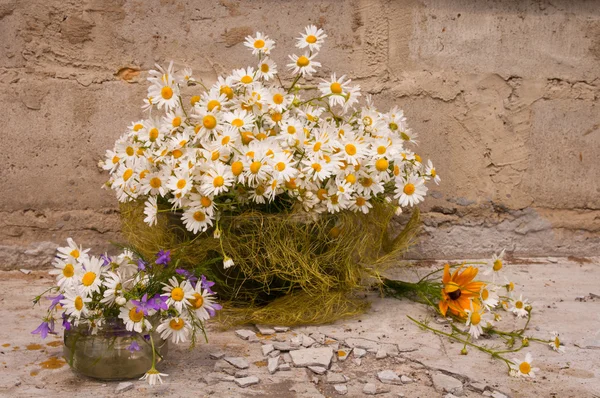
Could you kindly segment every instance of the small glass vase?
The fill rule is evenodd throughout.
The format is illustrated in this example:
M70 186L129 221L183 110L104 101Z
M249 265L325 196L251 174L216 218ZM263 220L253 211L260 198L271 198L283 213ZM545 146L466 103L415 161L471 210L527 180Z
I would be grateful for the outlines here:
M121 320L107 320L95 335L91 334L88 326L74 327L64 332L64 346L63 351L65 359L73 370L86 376L103 380L121 380L138 378L145 374L152 366L152 345L148 336L135 332L127 331ZM154 332L152 337L156 351L156 363L163 360L168 351L168 342L162 339L158 333Z

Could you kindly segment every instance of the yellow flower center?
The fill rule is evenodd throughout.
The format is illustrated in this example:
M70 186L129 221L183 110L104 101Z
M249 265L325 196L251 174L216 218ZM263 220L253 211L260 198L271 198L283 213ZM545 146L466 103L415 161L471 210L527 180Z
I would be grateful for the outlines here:
M342 92L342 87L340 83L336 82L335 82L330 85L330 89L333 94L341 94Z
M133 156L135 152L133 148L130 146L129 145L126 149L126 154L129 156Z
M522 309L524 305L522 301L516 301L515 303L515 307L518 309Z
M70 254L73 258L77 259L80 255L80 254L79 250L75 249L71 251Z
M338 204L339 198L337 194L334 194L330 196L331 202L333 204Z
M143 127L143 125L138 123L139 124L135 124L133 128L133 131L136 132L142 129Z
M158 177L154 177L150 179L150 186L155 189L161 188L162 182Z
M396 131L398 129L398 125L396 123L392 122L390 124L389 122L389 127L392 131Z
M481 293L481 297L483 301L487 300L489 296L489 291L487 289L483 289Z
M356 181L356 176L353 174L349 174L349 175L345 177L345 181L351 184L354 184Z
M320 172L322 170L322 166L318 163L313 163L311 167L312 167L315 172Z
M531 370L531 365L527 362L522 362L519 366L519 371L524 374L529 374Z
M431 175L431 177L435 178L437 174L435 169L432 168L430 173Z
M404 132L401 132L400 134L402 139L405 141L410 141L410 137Z
M387 149L386 147L382 145L377 148L377 153L380 155L382 155L386 153Z
M284 99L284 96L281 94L278 93L273 96L273 102L278 105L283 103Z
M276 168L279 172L283 172L281 171L285 170L286 166L284 162L279 162L276 164Z
M220 156L220 152L219 151L215 151L213 152L212 152L211 156L211 160L214 161L218 160Z
M83 299L79 296L77 296L74 301L74 306L77 311L81 311L83 307Z
M254 42L254 47L258 49L260 49L264 47L265 46L265 42L263 40L259 39Z
M199 102L201 98L199 97L201 96L195 95L190 98L190 103L193 107L197 102Z
M201 222L203 222L206 218L206 217L204 213L200 211L196 211L193 215L193 217L196 221Z
M414 184L410 183L409 183L405 185L403 191L406 195L410 195L414 194L415 190L415 188Z
M471 316L471 324L474 325L478 325L481 321L481 316L479 312L474 312Z
M230 99L233 98L234 93L233 92L232 88L228 86L222 86L220 89L220 94L223 94L227 96L229 100Z
M501 259L496 259L493 264L493 270L496 271L500 271L502 269L503 265Z
M363 120L363 124L366 126L370 126L373 122L371 117L367 116L366 116L361 120Z
M327 195L327 191L324 189L322 188L317 191L317 197L321 200L322 200L326 199Z
M132 307L129 312L129 319L135 323L141 322L144 316L144 312L136 307Z
M267 63L263 63L262 65L261 63L261 72L264 73L268 73L270 69L268 64Z
M93 272L88 272L83 276L82 280L82 284L85 286L90 286L94 282L96 278L96 274Z
M256 174L258 173L262 165L262 163L257 161L255 161L251 163L250 168L251 173Z
M377 170L381 172L382 172L388 169L389 165L389 163L386 159L382 158L382 159L377 160L375 165Z
M279 123L282 119L282 114L278 112L276 112L271 115L272 120L277 123L278 121Z
M255 191L256 193L256 195L261 196L263 195L265 191L265 187L261 185L257 187Z
M356 154L357 150L355 145L351 144L347 144L345 147L345 150L348 155L352 156Z
M422 158L417 154L413 155L415 156L415 160L420 163L422 162Z
M112 159L112 163L115 164L119 162L120 160L121 159L117 156L114 156Z
M185 188L187 184L187 181L184 179L180 179L179 181L178 179L177 185L176 183L177 188L181 190Z
M305 67L309 65L310 61L306 56L302 56L298 58L297 62L297 66L301 67Z
M74 274L74 267L72 264L68 263L66 263L62 271L63 275L68 278L72 277Z
M124 181L128 181L132 176L133 174L133 170L131 169L126 169L126 170L123 175L123 179Z
M362 178L360 182L362 186L366 188L370 187L373 183L373 180L371 178L365 177L366 178Z
M180 301L183 300L184 296L184 292L182 288L178 287L176 287L172 289L171 294L171 298L176 301Z
M224 179L222 176L218 176L214 178L213 182L213 186L217 188L218 187L220 187L224 185Z
M172 98L173 94L173 90L168 86L166 86L161 89L161 95L164 99L168 100Z
M203 123L204 127L208 129L212 129L216 127L217 123L217 121L215 117L211 115L206 115L203 119Z
M181 124L181 117L176 116L178 117L173 118L172 122L172 126L175 127L179 127Z
M356 205L360 207L360 206L364 206L366 203L366 199L361 197L357 197L359 198L356 198Z
M289 179L291 180L285 182L284 185L289 189L296 189L297 187L297 186L296 182L294 178Z
M202 307L204 302L203 296L202 295L198 293L194 293L194 298L189 300L192 307L196 309L198 309Z
M233 162L231 166L232 172L235 175L233 176L238 176L242 173L243 169L243 165L242 162L238 161L234 162Z
M246 75L242 77L240 81L245 84L249 84L252 83L253 79L252 76Z
M308 35L306 38L306 42L310 44L313 44L317 42L317 37L314 35Z
M313 151L317 152L318 151L319 151L322 145L321 142L316 142L318 143L315 143L313 147Z
M509 284L507 286L507 290L509 291L513 291L514 289L514 284L513 282L509 282Z
M221 108L221 104L219 101L215 100L210 100L207 105L208 110L211 111L216 108L219 109Z
M557 350L560 346L560 341L558 336L556 336L554 340L554 345L556 348Z
M149 138L151 142L153 142L158 138L159 134L159 132L157 128L154 128L150 130L149 134Z
M183 156L183 152L179 149L175 149L174 151L173 149L172 156L176 159L177 159Z
M236 118L230 123L234 126L238 128L241 128L244 124L243 120L239 118Z

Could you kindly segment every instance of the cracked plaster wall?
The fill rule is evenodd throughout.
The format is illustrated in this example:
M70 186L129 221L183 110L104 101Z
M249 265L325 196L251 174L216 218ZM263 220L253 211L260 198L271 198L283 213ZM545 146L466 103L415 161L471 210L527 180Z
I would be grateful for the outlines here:
M94 0L72 1L44 0L0 0L0 104L5 128L0 141L0 267L32 267L48 264L55 246L69 237L104 250L108 241L120 239L117 203L111 192L99 189L106 177L95 165L131 121L139 117L147 72L155 62L167 63L171 59L190 67L205 81L214 81L218 74L254 62L241 43L247 34L260 30L278 40L274 58L282 64L302 26L312 23L325 28L329 37L323 51L321 77L333 72L349 75L385 109L397 103L405 110L411 125L420 135L418 153L434 160L443 180L439 187L433 186L423 207L424 230L411 258L461 258L487 255L503 246L516 255L599 255L600 239L600 9L596 1L387 1L379 0L286 2L271 0L248 1Z

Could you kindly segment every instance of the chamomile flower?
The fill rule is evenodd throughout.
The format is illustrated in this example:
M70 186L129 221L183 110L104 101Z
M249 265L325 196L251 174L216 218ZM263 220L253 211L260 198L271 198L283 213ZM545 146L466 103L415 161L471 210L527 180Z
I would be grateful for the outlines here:
M492 280L495 281L495 279L504 266L504 260L503 258L505 254L505 249L503 249L499 255L498 255L494 253L492 257L492 262L491 267L486 270L484 274L487 275L492 275Z
M168 189L167 187L168 177L170 173L167 170L161 169L153 172L146 173L140 184L140 188L142 193L146 195L155 195L166 196Z
M104 304L110 305L114 304L116 299L123 296L124 292L123 285L123 281L121 275L119 271L115 272L109 271L108 274L103 283L103 285L106 289L103 293L103 298L100 302Z
M413 206L424 200L424 197L428 189L424 184L424 179L416 175L412 175L407 178L397 181L394 198L398 199L398 203L402 206Z
M278 112L281 112L289 106L293 99L293 95L288 95L283 89L279 88L273 88L269 90L266 96L266 99L269 109L272 109ZM287 120L290 121L290 119Z
M318 87L323 96L328 96L330 106L338 105L340 106L344 106L346 99L347 92L349 83L352 80L348 79L347 80L345 75L341 76L338 80L335 73L331 75L330 80L322 80Z
M511 367L511 374L516 376L520 376L532 378L535 378L535 372L539 372L539 368L532 368L532 362L533 358L531 353L527 353L524 360L520 360L516 358L512 358L514 363L510 365Z
M145 203L144 212L145 217L143 221L150 226L156 225L157 221L158 209L157 200L156 196L149 196Z
M233 259L230 257L226 255L225 254L223 261L223 265L224 269L227 269L235 265Z
M165 340L171 338L172 342L176 344L180 342L186 342L189 337L191 330L191 324L189 320L184 317L175 317L171 318L167 318L158 326L156 330L161 336Z
M559 337L559 333L553 330L552 335L552 339L549 345L553 350L560 353L564 353L565 352L565 348L562 344L561 346L561 341Z
M366 215L373 206L372 205L368 200L369 199L362 196L358 195L352 198L350 209L356 212L357 212L359 211Z
M103 266L103 259L93 256L82 262L83 270L81 274L81 287L82 291L86 296L90 296L93 292L99 292L102 284L102 279L105 269Z
M253 36L247 36L245 39L244 45L252 50L252 55L268 55L275 46L275 42L262 33L258 32Z
M232 75L232 79L234 83L238 86L248 86L255 82L255 75L254 68L249 67L245 68L238 69L233 71Z
M64 299L60 300L60 303L64 309L65 313L69 318L74 320L76 325L77 325L81 316L84 315L84 316L88 313L87 303L91 303L92 299L86 295L84 293L79 285L74 287L68 288L63 292Z
M202 208L198 207L190 207L184 211L182 218L183 223L187 230L195 234L199 232L203 232L213 225L212 217L208 214Z
M171 190L174 195L178 194L182 196L186 195L192 189L193 185L192 179L189 172L184 169L176 169L173 176L169 177L166 187Z
M434 167L430 159L428 162L426 169L426 174L430 179L431 177L438 186L441 180Z
M482 308L475 310L473 306L472 299L471 304L470 310L465 311L467 315L466 326L469 326L468 332L474 339L478 339L483 333L483 327L488 327L493 322L488 318L488 313L484 312L484 309Z
M269 58L264 58L258 65L256 76L257 79L263 79L264 81L268 81L274 78L277 73L277 65L273 60Z
M301 37L297 38L296 48L297 47L301 49L307 47L312 52L319 51L321 46L324 42L324 40L327 36L322 29L318 29L315 25L310 25L305 28L305 32L301 33Z
M225 121L231 125L231 126L240 130L246 130L252 128L254 121L254 117L252 113L249 113L245 110L238 109L232 112L228 112L223 115Z
M498 306L499 302L499 297L495 290L493 289L491 285L486 285L481 288L480 294L480 298L481 302L486 309L490 311Z
M151 323L147 320L145 315L143 309L136 306L129 301L125 306L121 307L120 312L118 317L122 320L125 325L126 330L141 333L144 331L150 331L152 327Z
M216 196L223 192L227 192L234 182L234 176L231 170L222 163L218 162L213 164L205 173L202 177L201 190L204 196Z
M509 310L518 317L521 318L528 316L528 312L526 309L527 303L528 305L528 300L523 298L521 294L518 299L513 301L511 306Z
M187 281L178 282L176 278L172 277L169 281L169 284L165 284L162 290L166 293L161 294L161 296L168 297L166 304L171 307L175 308L180 314L183 310L183 306L186 302L186 301L193 298L193 292L191 287Z
M302 168L302 173L310 179L310 180L319 182L323 181L329 177L333 174L335 165L331 162L327 162L327 158L323 157L315 156L303 160L302 164L306 167Z
M188 300L189 310L194 312L197 318L203 321L208 319L215 314L216 310L223 308L220 305L214 302L214 295L210 293L209 289L204 289L202 283L196 283L193 293L193 299Z
M293 62L287 65L294 75L300 73L304 78L309 77L316 72L316 67L321 67L320 63L314 60L316 54L311 54L307 53L301 56L293 55L289 55L289 57Z
M275 155L272 162L273 177L281 182L288 181L293 178L298 174L298 170L293 163L293 159L291 154L281 153Z
M57 285L63 290L73 287L78 284L81 272L83 270L79 262L71 261L57 257L52 263L55 269L49 272L52 275L56 275Z
M159 109L164 107L166 111L179 107L179 88L174 79L173 80L169 74L164 74L162 78L153 80L151 85L148 90L148 98L152 98L154 103Z
M72 238L67 239L68 246L62 247L57 248L57 257L72 262L83 261L90 256L86 253L88 253L90 249L83 249L81 245L78 246Z

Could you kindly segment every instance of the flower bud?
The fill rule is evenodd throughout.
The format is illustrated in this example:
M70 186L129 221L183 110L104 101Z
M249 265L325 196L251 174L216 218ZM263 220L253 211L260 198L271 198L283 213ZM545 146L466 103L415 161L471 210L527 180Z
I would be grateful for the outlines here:
M121 306L125 305L127 300L123 297L120 297L120 296L116 298L115 301L117 305Z
M465 348L463 348L460 353L462 355L467 355L468 353L467 349Z

